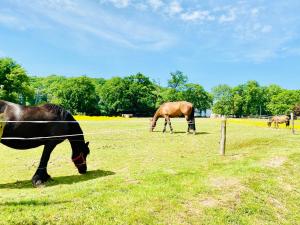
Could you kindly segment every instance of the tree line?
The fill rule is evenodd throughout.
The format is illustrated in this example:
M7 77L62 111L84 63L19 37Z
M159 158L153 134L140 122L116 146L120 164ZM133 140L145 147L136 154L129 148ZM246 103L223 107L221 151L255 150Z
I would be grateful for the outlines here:
M160 85L142 73L135 74L123 77L113 77L109 79L99 78L93 78L85 76L73 77L69 78L64 76L52 75L45 77L29 76L23 68L11 58L0 58L0 99L6 100L21 104L32 105L39 105L48 102L61 105L73 113L77 114L98 115L119 115L125 113L130 113L140 116L151 116L158 106L167 101L174 101L185 100L193 103L196 109L202 112L212 108L215 114L230 115L238 117L252 115L270 115L285 114L293 110L296 105L300 103L300 90L286 90L277 85L261 86L255 81L251 81L233 88L227 85L220 85L212 89L211 92L206 91L201 85L188 82L188 78L183 72L179 71L171 73L166 88Z

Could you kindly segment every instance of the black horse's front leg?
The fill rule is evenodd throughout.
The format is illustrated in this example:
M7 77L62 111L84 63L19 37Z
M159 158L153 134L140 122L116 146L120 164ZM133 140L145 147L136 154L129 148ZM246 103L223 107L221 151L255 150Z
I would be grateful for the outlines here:
M37 187L48 181L50 178L51 180L51 176L47 173L47 169L45 168L38 168L35 174L32 178L32 182L33 186Z
M47 172L47 166L50 156L51 152L52 152L56 145L57 144L46 144L43 151L38 169L37 170L32 178L32 185L36 187L44 183L50 179L51 179L50 175Z

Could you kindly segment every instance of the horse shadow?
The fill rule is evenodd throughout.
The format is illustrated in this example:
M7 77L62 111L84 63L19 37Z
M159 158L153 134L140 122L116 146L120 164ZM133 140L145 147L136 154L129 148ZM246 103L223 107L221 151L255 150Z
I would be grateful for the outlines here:
M195 135L206 135L211 133L205 132L196 132ZM186 132L184 131L173 131L173 134L186 134ZM164 133L162 131L156 130L157 131L152 131L155 133ZM194 135L191 133L187 134L190 135ZM166 133L170 133L169 130L168 132L164 132Z
M202 135L211 134L207 132L197 132L195 134L191 133L189 133L186 135ZM185 134L187 133L183 131L175 131L172 133L177 134Z
M29 206L27 207L36 206L41 206L56 205L63 204L71 202L72 201L53 201L35 200L22 200L20 201L16 201L2 202L1 201L0 206L18 206L16 207L23 206Z
M88 171L86 174L82 175L77 175L65 176L55 177L45 183L44 186L49 187L64 184L72 184L86 181L108 176L112 175L116 174L115 173L111 171L98 170L94 170L92 171ZM33 188L31 180L21 180L23 181L19 181L12 183L10 183L0 184L0 189L16 189Z

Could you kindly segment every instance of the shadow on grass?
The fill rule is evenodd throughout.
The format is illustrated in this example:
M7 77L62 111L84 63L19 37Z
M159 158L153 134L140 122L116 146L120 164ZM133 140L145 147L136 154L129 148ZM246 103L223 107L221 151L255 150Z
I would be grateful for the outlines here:
M209 134L211 133L205 132L197 132L194 134L190 132L190 133L186 135L202 135ZM174 134L186 134L186 132L182 131L174 131Z
M204 132L196 132L195 135L203 135L210 134L212 133ZM173 134L186 134L186 132L184 131L173 131ZM151 131L154 133L160 133L165 134L161 131L155 130L157 131ZM188 135L193 135L193 133L189 133ZM167 134L167 133L170 134L169 130L168 132L164 132Z
M82 182L108 176L112 175L116 174L115 173L111 171L96 170L92 171L88 171L86 174L82 175L63 176L51 178L54 180L51 180L45 183L45 186L49 187L52 186L63 184L70 184ZM30 188L34 188L31 182L31 180L22 180L24 181L19 181L12 183L0 184L0 189L17 189Z
M42 206L55 205L64 204L69 202L71 201L46 201L28 200L20 200L22 201L18 201L6 202L0 203L0 206L25 206L29 207L34 206Z

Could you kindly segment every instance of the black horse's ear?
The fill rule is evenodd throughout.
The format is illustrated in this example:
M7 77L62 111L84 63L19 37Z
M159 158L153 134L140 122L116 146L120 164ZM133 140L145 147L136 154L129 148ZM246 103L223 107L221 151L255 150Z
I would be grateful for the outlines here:
M85 144L88 148L89 143L90 142L86 142Z

